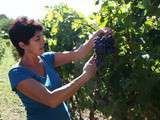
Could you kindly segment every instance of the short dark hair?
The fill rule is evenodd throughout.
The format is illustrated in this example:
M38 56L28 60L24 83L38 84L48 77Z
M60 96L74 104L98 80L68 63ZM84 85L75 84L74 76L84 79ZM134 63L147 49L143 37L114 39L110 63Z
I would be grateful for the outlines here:
M20 17L16 19L13 23L9 29L9 37L12 43L15 47L17 50L20 57L22 57L24 54L24 49L20 48L18 44L19 42L23 42L25 44L29 44L29 40L34 36L35 32L40 31L44 30L43 29L42 25L41 24L37 22L32 19L28 19L27 17Z

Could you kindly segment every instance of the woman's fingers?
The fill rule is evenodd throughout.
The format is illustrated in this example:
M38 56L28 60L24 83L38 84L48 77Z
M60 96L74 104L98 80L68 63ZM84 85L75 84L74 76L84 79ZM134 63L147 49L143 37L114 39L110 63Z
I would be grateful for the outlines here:
M93 55L90 61L91 64L95 64L96 62L96 55Z

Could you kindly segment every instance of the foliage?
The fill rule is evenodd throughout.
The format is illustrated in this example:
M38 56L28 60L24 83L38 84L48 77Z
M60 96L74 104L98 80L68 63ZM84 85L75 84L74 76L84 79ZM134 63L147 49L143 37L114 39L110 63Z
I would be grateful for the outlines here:
M49 46L49 50L52 50L57 52L60 51L64 51L73 50L80 46L88 37L89 31L86 30L87 28L86 24L82 24L87 22L85 20L82 16L71 9L64 5L59 5L61 6L57 6L48 8L48 12L44 19L43 18L42 23L44 26L44 34L46 37L46 41L47 41ZM71 77L75 70L73 71L68 71L68 69L72 70L74 63L73 64L67 65L66 66L61 68L60 72L62 72L63 78L66 80L70 80ZM63 69L65 70L62 70Z
M159 9L158 7L160 3L158 0L151 1L151 0L113 0L111 1L107 0L103 0L99 13L96 14L90 17L96 20L99 26L103 27L107 26L111 28L115 31L114 35L116 42L116 54L112 56L108 56L106 59L106 65L100 69L100 77L101 81L99 81L97 86L100 86L96 89L98 97L99 95L101 100L105 99L106 107L104 107L104 103L102 104L94 103L96 107L95 108L102 112L107 116L111 116L115 120L125 120L123 119L132 120L136 120L147 119L154 120L160 118L160 99L158 94L160 90L158 86L160 85L160 54L160 28L159 24L160 22L159 13ZM102 85L106 86L103 88ZM105 87L105 92L103 92Z
M3 39L0 39L1 43L0 41L0 62L3 57L5 50L5 44Z
M98 77L88 83L87 87L83 87L71 100L71 106L74 113L75 113L87 108L91 110L91 115L96 110L100 111L108 117L110 117L115 120L136 120L147 119L154 120L160 118L160 98L158 94L160 91L160 55L159 57L160 49L160 18L159 7L160 3L159 0L96 0L96 4L101 4L101 8L99 12L93 14L90 19L96 22L100 28L107 26L111 28L114 32L114 36L116 45L116 54L107 56L105 60L105 64L98 70L97 76ZM72 50L73 46L78 46L88 38L88 34L92 32L96 27L82 16L69 8L65 6L58 6L48 9L48 13L42 22L45 27L44 33L47 38L50 50L57 51ZM78 75L83 63L74 62L72 64L61 67L59 71L63 78L68 81Z
M8 36L8 32L9 26L11 23L12 19L9 19L6 15L2 14L0 14L0 37L5 38L3 39L8 39L9 37Z
M44 34L46 37L47 42L50 50L57 52L60 51L68 51L73 50L77 48L88 39L89 34L93 31L94 27L95 26L91 26L87 21L81 14L76 12L70 8L69 8L65 5L59 5L61 6L48 7L48 12L45 17L42 21L42 23L44 26ZM77 61L70 64L65 65L58 68L58 71L63 79L64 79L64 82L67 83L72 80L79 75L80 75L84 61L77 62ZM77 106L77 104L76 103L80 101L78 98L79 97L80 97L81 100L83 98L78 95L78 96L75 96L71 99L69 104L70 104L73 116L74 117L75 116L76 118L76 110L78 110L81 105ZM87 91L86 88L82 88L81 92L83 92L85 89L85 93ZM85 103L84 101L83 106Z
M0 14L0 38L4 40L5 40L7 46L10 47L11 42L9 41L9 37L8 33L9 27L11 24L13 20L9 18L4 14ZM12 54L13 54L15 60L18 60L19 56L17 50L13 47L15 46L11 46L12 50ZM3 49L4 46L5 49L5 47L4 45L1 49ZM1 45L5 43L3 42L4 43L0 43ZM1 51L3 54L3 50Z
M10 46L10 43L8 39L9 37L8 36L8 32L9 26L12 20L7 17L6 15L2 14L0 14L0 62L3 57L7 46Z

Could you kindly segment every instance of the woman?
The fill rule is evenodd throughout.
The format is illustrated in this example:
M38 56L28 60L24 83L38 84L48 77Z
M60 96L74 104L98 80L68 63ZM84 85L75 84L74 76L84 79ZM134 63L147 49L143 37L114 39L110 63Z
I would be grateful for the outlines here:
M95 57L91 57L84 65L82 74L71 82L63 86L59 76L55 69L55 67L68 63L75 60L79 60L91 51L94 45L93 37L104 32L103 30L99 30L89 41L85 43L78 49L73 51L63 52L44 52L44 44L45 42L42 34L41 33L43 29L41 25L33 20L29 20L29 19L25 17L21 17L16 20L9 30L9 36L11 41L17 50L20 56L20 60L9 72L9 77L11 84L12 89L17 93L24 105L27 112L27 120L70 120L71 118L66 105L64 101L71 97L78 89L94 76L96 72Z

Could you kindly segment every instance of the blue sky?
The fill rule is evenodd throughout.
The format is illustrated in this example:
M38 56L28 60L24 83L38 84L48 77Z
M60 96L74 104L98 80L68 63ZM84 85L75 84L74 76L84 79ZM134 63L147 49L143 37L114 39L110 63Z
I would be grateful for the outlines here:
M5 14L9 17L12 18L16 18L16 17L24 15L29 17L32 18L36 19L41 18L44 16L45 12L45 7L43 6L53 6L57 4L64 3L65 3L69 6L77 11L81 12L86 16L90 14L94 11L97 11L98 7L95 7L94 2L94 0L1 0L0 9L0 14Z

